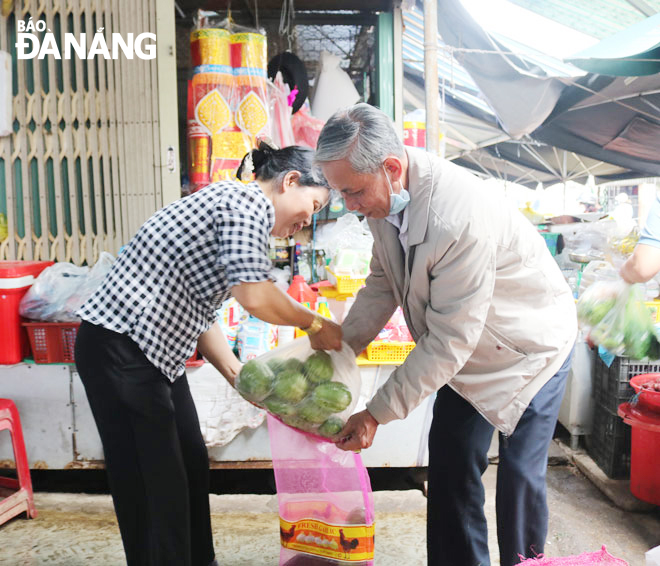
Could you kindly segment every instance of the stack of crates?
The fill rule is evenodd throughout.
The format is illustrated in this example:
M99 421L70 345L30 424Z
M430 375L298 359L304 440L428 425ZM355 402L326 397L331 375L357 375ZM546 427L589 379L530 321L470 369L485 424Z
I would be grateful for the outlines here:
M609 368L599 356L595 356L592 377L592 393L594 400L594 406L592 432L587 437L587 452L608 477L615 479L623 479L630 476L630 429L617 414L618 405L629 401L636 394L629 384L630 378L640 374L660 371L660 360L652 362L642 362L623 357L616 357Z

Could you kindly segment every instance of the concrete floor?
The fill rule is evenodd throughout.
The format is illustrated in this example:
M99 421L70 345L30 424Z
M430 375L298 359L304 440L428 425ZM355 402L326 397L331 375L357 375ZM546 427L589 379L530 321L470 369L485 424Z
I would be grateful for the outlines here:
M110 498L106 495L35 493L39 516L32 521L19 517L0 527L0 565L17 566L58 565L65 566L94 565L117 566L124 564L122 548ZM660 507L644 513L625 511L616 506L572 465L549 466L548 475L548 500L550 508L550 524L546 556L564 556L599 550L604 543L612 554L627 561L632 566L645 566L644 552L660 544ZM218 563L223 566L276 566L279 558L279 538L276 495L211 495L214 540ZM376 566L422 566L426 564L425 537L425 498L420 490L375 492L377 542L375 562ZM491 465L485 476L487 491L486 513L489 523L493 525L496 465ZM491 528L489 540L493 565L499 565L495 531Z

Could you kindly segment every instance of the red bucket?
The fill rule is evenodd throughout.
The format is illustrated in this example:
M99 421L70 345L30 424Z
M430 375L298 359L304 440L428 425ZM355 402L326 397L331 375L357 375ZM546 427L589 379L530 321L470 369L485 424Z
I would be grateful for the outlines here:
M630 380L630 384L638 395L638 407L643 410L646 409L660 414L660 388L656 390L643 387L645 384L654 383L660 383L660 373L649 373L635 376Z
M624 403L619 406L618 414L623 418L624 422L632 427L631 436L631 458L630 489L633 495L639 499L660 506L660 474L658 474L658 464L660 460L660 414L632 406L628 403Z

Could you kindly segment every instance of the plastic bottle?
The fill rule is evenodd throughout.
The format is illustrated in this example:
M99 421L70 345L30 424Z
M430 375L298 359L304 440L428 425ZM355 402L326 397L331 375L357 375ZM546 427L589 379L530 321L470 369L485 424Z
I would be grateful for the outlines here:
M295 300L314 310L316 305L317 295L309 286L302 275L294 275L292 282L287 291L288 294Z
M294 275L292 282L287 292L293 299L313 310L315 310L317 295L309 286L302 275ZM300 328L295 328L294 333L295 339L306 334Z
M319 297L317 300L316 312L320 315L324 317L334 321L335 319L329 307L326 297Z

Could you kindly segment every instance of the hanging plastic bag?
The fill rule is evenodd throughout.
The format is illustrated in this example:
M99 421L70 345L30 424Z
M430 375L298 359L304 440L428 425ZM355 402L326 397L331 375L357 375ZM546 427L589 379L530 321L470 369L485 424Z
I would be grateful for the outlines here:
M75 313L90 296L94 293L110 270L114 259L112 255L106 252L102 252L97 262L91 269L85 266L81 267L67 262L59 262L45 269L37 278L19 304L19 314L27 319L54 322L63 322L80 320Z
M307 147L312 149L316 149L317 142L325 122L311 115L308 105L304 104L291 118L291 123L296 145Z
M358 400L361 384L360 375L352 349L345 343L341 351L326 352L312 350L308 337L304 336L277 348L245 364L236 380L236 388L244 398L264 409L289 426L322 437L332 437L340 432L349 416L351 416Z
M618 297L625 288L626 284L623 280L619 279L615 281L597 281L587 287L580 297L577 303L577 310L578 318L582 325L591 328L597 325L614 306Z
M372 565L374 556L374 517L373 496L368 474L359 454L340 450L333 444L293 430L269 415L268 424L274 472L278 496L281 539L280 566L325 566L349 564Z
M616 298L615 304L592 330L590 336L591 340L596 344L605 348L614 355L625 356L638 360L649 358L656 359L660 353L659 344L652 319L651 312L643 302L644 290L643 286L638 284L632 285L624 284L621 291Z

